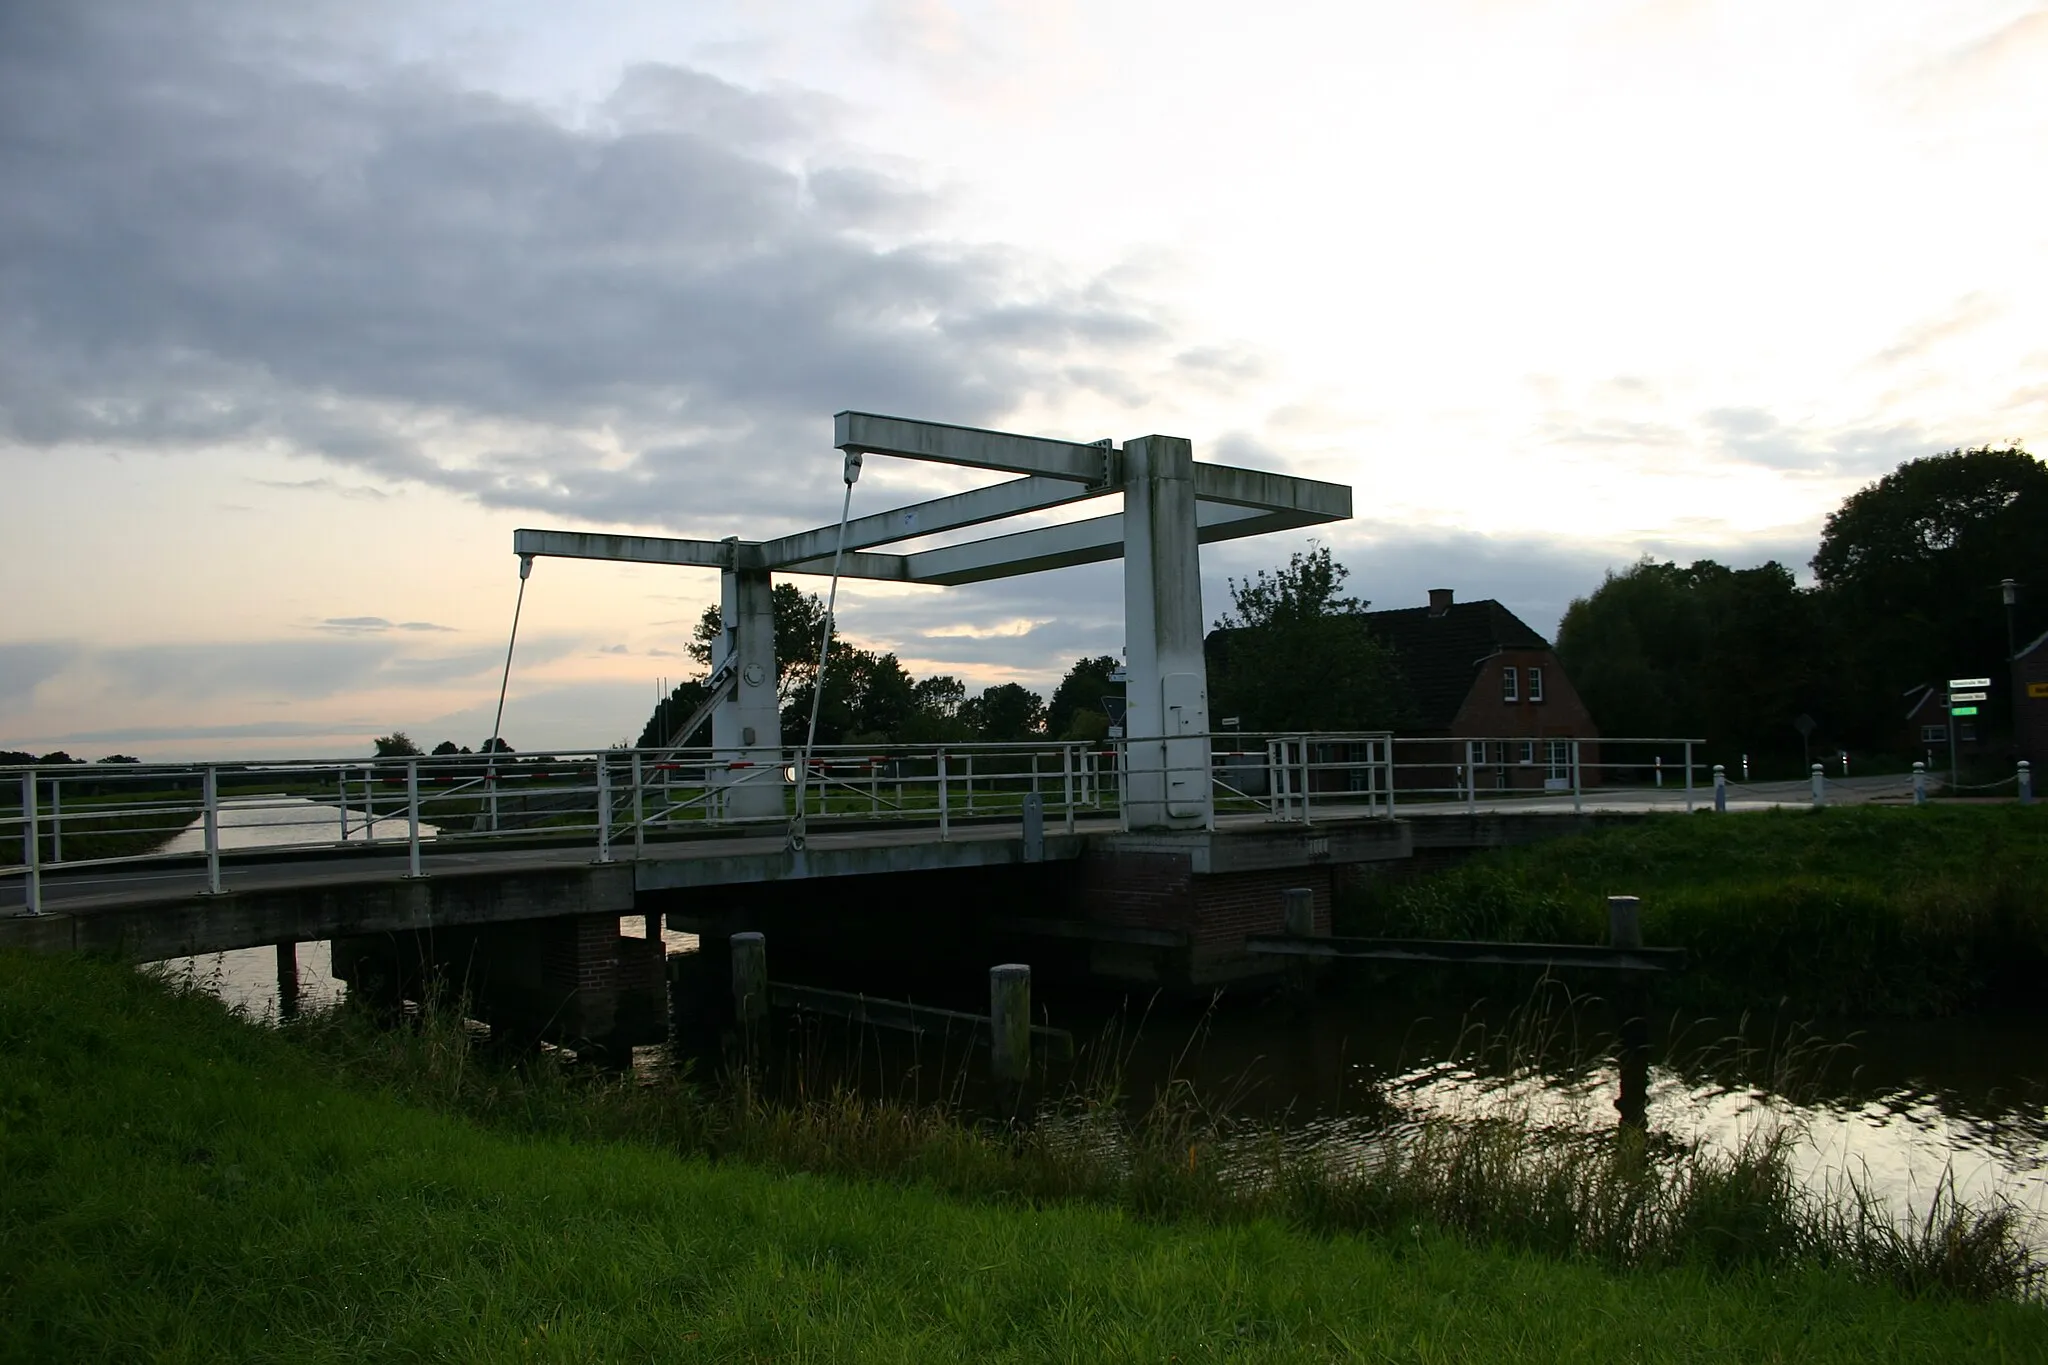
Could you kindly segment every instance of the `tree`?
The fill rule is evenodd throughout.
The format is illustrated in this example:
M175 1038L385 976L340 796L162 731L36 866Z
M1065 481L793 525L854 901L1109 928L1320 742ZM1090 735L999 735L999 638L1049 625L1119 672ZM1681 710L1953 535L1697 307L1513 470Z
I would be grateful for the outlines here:
M1111 681L1111 675L1122 665L1114 656L1103 655L1076 660L1056 689L1046 705L1045 733L1057 738L1099 738L1102 731L1090 721L1088 728L1098 730L1094 735L1080 735L1073 732L1078 718L1089 713L1102 716L1101 727L1107 727L1107 717L1102 705L1102 697L1123 695L1123 683Z
M453 741L445 739L438 744L431 751L434 756L445 756L456 755L465 751L460 749Z
M1293 554L1284 567L1243 580L1228 580L1234 609L1220 618L1208 644L1212 726L1233 715L1245 730L1347 730L1396 728L1405 717L1399 668L1392 650L1371 634L1363 618L1368 603L1341 593L1349 573L1324 545Z
M1818 634L1814 602L1777 561L1739 571L1707 559L1685 566L1645 559L1619 574L1609 572L1596 592L1571 602L1558 631L1557 655L1597 724L1611 736L1703 737L1715 754L1788 754L1800 748L1792 722L1802 712L1830 718L1839 713L1828 680L1828 652Z
M420 756L422 751L403 731L395 731L391 735L379 737L374 740L375 756L379 758L391 758Z
M913 686L910 716L899 738L906 743L927 744L961 742L973 738L972 731L962 714L967 699L964 681L953 675L932 675L917 681Z
M496 737L485 741L478 751L485 754L497 753L510 754L516 752L509 743L501 737Z
M977 697L963 704L960 714L978 739L993 742L1019 742L1037 738L1044 733L1046 711L1043 698L1017 683L1006 683L988 687Z
M707 680L700 678L681 682L671 689L667 697L656 704L635 743L637 748L665 748L672 743L679 728L698 708L708 694ZM693 740L700 744L706 742L704 731L700 730Z
M915 706L916 686L893 653L878 654L843 641L834 641L827 662L824 699L818 715L817 744L881 743L899 736L909 722ZM797 683L782 711L781 722L786 743L802 744L809 727L814 684L808 679Z
M824 602L816 593L805 593L792 583L775 583L771 593L779 699L786 704L796 688L815 675L817 650L825 616ZM705 607L686 647L686 653L708 673L714 653L713 646L723 631L722 610L717 604Z
M1812 564L1834 647L1854 685L1845 690L1854 729L1875 735L1895 722L1900 692L1961 674L1988 674L2004 682L2008 628L1998 583L2008 577L2023 585L2014 623L2024 645L2048 620L2048 467L2021 448L1985 446L1912 460L1848 498L1828 519ZM1995 707L2009 703L2006 685L1994 688Z

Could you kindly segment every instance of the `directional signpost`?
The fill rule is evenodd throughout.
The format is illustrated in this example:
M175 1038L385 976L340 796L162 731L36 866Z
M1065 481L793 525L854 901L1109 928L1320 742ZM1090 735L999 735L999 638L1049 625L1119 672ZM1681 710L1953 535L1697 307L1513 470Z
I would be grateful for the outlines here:
M1958 786L1957 767L1957 717L1976 717L1979 713L1978 703L1988 700L1988 690L1992 680L1988 677L1948 679L1948 703L1949 719L1947 725L1951 762L1951 792Z

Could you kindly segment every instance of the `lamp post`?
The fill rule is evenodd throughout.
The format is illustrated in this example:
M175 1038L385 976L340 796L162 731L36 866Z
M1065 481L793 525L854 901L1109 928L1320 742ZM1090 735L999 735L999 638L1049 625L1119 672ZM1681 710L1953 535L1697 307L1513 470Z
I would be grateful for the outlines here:
M2008 647L2007 659L2008 667L2009 710L2012 754L2017 757L2020 749L2019 721L2021 693L2016 654L2015 615L2018 583L2012 578L2008 577L2001 580L1999 587L2004 610Z

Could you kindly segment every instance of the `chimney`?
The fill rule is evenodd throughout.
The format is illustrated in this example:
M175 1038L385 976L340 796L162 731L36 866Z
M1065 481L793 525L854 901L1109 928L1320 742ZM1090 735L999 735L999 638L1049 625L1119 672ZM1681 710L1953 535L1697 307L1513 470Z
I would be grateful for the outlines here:
M1428 591L1429 605L1429 613L1431 617L1440 617L1447 613L1453 602L1453 588L1433 588Z

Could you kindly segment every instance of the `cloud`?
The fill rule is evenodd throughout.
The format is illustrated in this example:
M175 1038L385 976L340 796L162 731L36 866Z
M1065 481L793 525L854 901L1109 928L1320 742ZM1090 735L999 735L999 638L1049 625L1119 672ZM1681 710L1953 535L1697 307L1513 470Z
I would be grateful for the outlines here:
M375 633L393 630L416 632L453 632L456 628L425 621L393 622L383 617L359 616L351 617L327 618L319 623L318 629L348 634Z
M1048 621L1021 617L986 625L979 625L963 623L926 629L922 634L929 639L966 639L1019 638L1030 634Z
M1782 471L1815 475L1870 474L1888 471L1899 463L1928 452L1935 444L1926 430L1911 422L1857 426L1827 431L1789 425L1770 412L1754 407L1726 407L1705 412L1700 420L1716 453L1733 460Z
M259 49L220 30L225 9L90 0L64 6L11 6L0 46L0 336L0 434L37 448L87 442L173 449L241 441L318 455L386 485L413 480L486 503L594 520L678 520L787 518L792 477L824 483L837 467L826 438L830 413L850 406L978 424L1074 383L1136 401L1120 363L1168 335L1148 308L1101 279L1068 280L1028 253L943 239L931 219L940 203L910 179L834 152L836 107L815 95L755 92L679 66L630 68L598 117L569 122L539 108L303 40Z
M1874 365L1888 366L1915 359L1944 342L1967 333L1998 317L2004 310L2001 302L1980 292L1973 292L1961 298L1943 317L1922 322L1906 329L1892 345L1877 353L1872 359Z
M66 643L17 642L0 644L0 703L25 701L39 686L62 673L79 654L78 646Z

